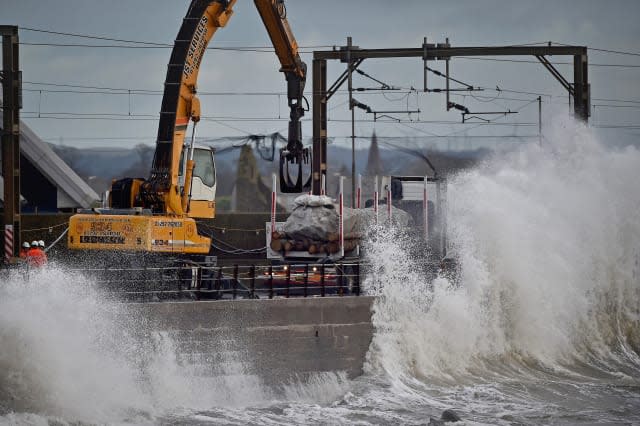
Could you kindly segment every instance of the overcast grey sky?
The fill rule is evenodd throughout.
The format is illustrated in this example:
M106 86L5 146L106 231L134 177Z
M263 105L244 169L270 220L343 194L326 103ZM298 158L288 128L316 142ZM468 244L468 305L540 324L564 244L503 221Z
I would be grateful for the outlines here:
M25 43L61 43L113 45L113 42L59 36L26 30L28 28L172 44L188 6L188 1L115 0L109 2L90 0L0 0L0 24L24 26L20 34L24 90L23 120L45 140L79 146L102 145L131 145L154 142L161 94L129 95L126 90L162 90L170 50L36 46ZM406 0L393 2L378 0L288 0L287 5L290 24L304 52L314 50L304 46L344 45L347 36L352 36L355 44L366 48L419 47L425 35L432 42L443 42L447 36L453 46L522 44L549 41L640 53L640 1L623 1L497 1ZM256 133L287 132L286 96L229 95L202 96L203 115L217 119L200 124L197 136L212 138ZM589 51L592 99L637 100L638 104L593 100L594 105L615 105L627 107L596 106L592 125L637 125L640 111L640 57ZM461 121L459 112L445 112L443 94L378 93L357 95L357 99L379 110L421 109L421 114L395 114L400 120L418 120L412 123L372 123L370 115L357 111L357 134L368 137L374 129L379 135L390 137L463 132L473 125L423 123L436 120ZM200 71L199 88L200 92L261 92L284 93L285 85L275 54L211 50L206 55ZM483 61L459 58L451 61L452 76L473 85L555 95L545 98L545 110L549 111L549 102L559 105L560 111L568 110L566 92L540 64ZM210 47L269 46L269 39L251 0L239 0L229 25L217 33ZM520 113L499 119L500 123L537 123L537 104L528 104L536 95L507 93L487 91L452 99L476 111L521 109ZM360 69L389 84L404 88L422 88L422 64L420 60L366 60ZM350 135L350 123L337 121L349 118L344 92L331 99L329 134L338 138ZM494 134L535 134L537 126L484 126L467 131L471 135ZM93 90L33 83L127 89L116 94L67 92ZM81 118L78 114L132 114L131 118L110 116L113 120ZM329 62L330 84L344 68L344 64ZM357 76L355 87L374 87L375 83ZM615 135L638 138L635 129L617 130ZM443 79L429 75L431 87L444 87ZM572 81L571 66L559 66L560 70ZM308 120L302 128L306 138L311 136L311 126ZM595 64L635 65L635 67L602 67ZM444 71L444 63L430 62L430 66ZM53 113L75 113L54 118L43 118ZM311 53L303 53L303 59L311 66Z

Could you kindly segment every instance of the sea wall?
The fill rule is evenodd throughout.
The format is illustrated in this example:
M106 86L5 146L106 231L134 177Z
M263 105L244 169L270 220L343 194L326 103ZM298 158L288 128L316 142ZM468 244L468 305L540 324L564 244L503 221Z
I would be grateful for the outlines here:
M229 364L242 374L255 375L268 382L277 384L320 372L345 372L350 378L361 374L365 357L371 341L373 332L371 318L372 296L349 297L337 297L183 302L135 303L130 306L132 313L137 314L144 325L143 329L168 333L174 343L177 357L181 362L195 366L205 375L214 374L228 374Z

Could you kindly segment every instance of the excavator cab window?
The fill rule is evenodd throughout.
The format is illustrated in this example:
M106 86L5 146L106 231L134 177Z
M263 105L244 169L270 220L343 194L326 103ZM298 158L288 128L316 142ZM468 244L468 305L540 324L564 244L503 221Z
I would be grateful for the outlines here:
M195 166L193 175L200 178L203 184L210 187L214 186L216 182L215 164L214 163L211 150L205 149L195 149L194 154L194 158Z
M199 187L203 185L209 188L213 188L215 194L216 178L216 174L215 163L213 153L209 148L195 148L193 157L194 163L194 167L192 185L192 193L195 186ZM184 173L186 166L186 162L188 150L186 145L182 151L179 168L179 184L181 188L184 188Z

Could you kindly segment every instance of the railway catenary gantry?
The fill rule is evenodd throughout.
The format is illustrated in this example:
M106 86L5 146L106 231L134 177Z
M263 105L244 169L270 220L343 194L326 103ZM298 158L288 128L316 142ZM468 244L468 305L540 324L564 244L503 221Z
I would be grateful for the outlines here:
M424 90L426 91L426 62L440 59L448 62L453 57L534 56L540 61L573 97L575 116L587 122L590 112L590 88L588 80L588 58L586 46L491 46L465 47L451 47L449 43L427 43L425 38L422 46L415 48L362 49L351 44L325 51L313 51L313 123L312 190L314 194L320 194L322 175L326 175L327 165L327 103L336 90L350 78L350 74L366 59L395 58L420 58L424 61L425 84ZM547 58L549 56L573 56L573 83L569 83ZM338 60L347 64L347 68L331 87L327 90L327 64L328 60ZM450 79L447 74L447 84ZM447 106L449 93L447 92Z

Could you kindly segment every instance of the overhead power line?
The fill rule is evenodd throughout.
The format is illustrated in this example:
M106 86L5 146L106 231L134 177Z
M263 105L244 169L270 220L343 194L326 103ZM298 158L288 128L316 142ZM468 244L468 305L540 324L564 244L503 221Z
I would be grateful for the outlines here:
M510 59L490 58L484 57L462 56L458 56L455 58L470 60L491 61L502 62L523 63L540 64L539 61L528 60ZM591 67L608 67L631 68L640 68L640 64L609 64L591 63L587 63ZM573 62L552 62L551 65L573 65Z
M95 94L116 95L121 96L125 95L148 96L158 96L163 95L163 91L155 91L131 89L126 91L106 90L92 90L88 89L84 90L62 89L23 89L23 92L46 93L88 94ZM198 96L208 96L212 95L219 96L282 96L287 94L284 92L226 92L198 92Z
M124 39L114 38L87 34L73 33L48 30L26 27L20 27L20 30L34 32L71 37L96 40L109 41L121 43L127 43L139 45L138 47L159 48L172 48L173 44ZM58 46L101 47L98 45L64 44L59 44L53 43L49 44L45 43L21 43L19 44L34 45L47 45ZM250 50L252 49L274 51L273 47L269 46L244 46L230 49ZM301 48L330 48L334 45L310 45L308 46L298 46ZM113 46L109 45L103 47L121 47L126 48L135 46L127 46L117 45ZM223 50L226 48L220 47L219 49Z
M634 56L640 56L640 53L633 52L623 51L608 49L602 49L598 48L586 47L591 51L596 51L610 53L623 55Z
M605 104L594 104L591 106L595 107L599 107L618 108L625 108L636 109L640 109L640 105L623 105Z
M416 139L439 138L527 138L540 137L537 134L535 135L455 135L451 136L437 135L417 135L415 136L401 135L382 136L376 135L377 139ZM120 140L124 141L133 140L137 140L156 141L155 137L136 136L120 137L60 137L55 137L43 138L43 140L51 142L68 141L83 141ZM213 143L217 141L227 141L235 138L238 136L198 136L195 141L205 141ZM332 138L350 138L352 135L345 135L341 136L332 136ZM367 136L355 136L358 138L366 138L370 139L371 135Z
M76 89L83 89L81 90L64 90L42 89L23 89L23 91L36 92L65 93L111 94L120 95L162 95L164 92L160 90L144 89L138 88L119 88L72 84L67 84L43 82L23 81L23 84L41 86L46 86ZM214 95L218 96L223 95L279 96L285 96L288 94L284 91L218 91L214 92L206 91L198 91L198 95ZM385 93L402 93L406 94L407 89L400 89L396 90L386 90ZM348 89L336 90L338 94L348 93ZM376 92L363 92L362 95L376 95ZM304 92L309 95L313 93L308 90Z
M615 54L633 56L640 56L640 53L634 52L625 51L610 49L599 48L591 47L587 46L587 49L591 51L595 51ZM550 41L547 43L562 46L570 46L570 44L563 43Z
M20 27L19 29L22 31L26 31L42 33L65 36L81 38L98 40L118 42L127 43L160 46L164 47L169 45L165 43L160 43L141 41L122 39L113 38L93 35L74 33L47 30L27 27Z
M86 44L56 43L46 43L20 42L19 44L25 46L57 47L72 48L97 48L120 49L165 49L173 47L171 46L131 45L108 45ZM263 47L231 47L209 46L206 50L260 53L272 53L276 51L273 48ZM540 64L538 61L527 60L505 59L465 56L457 56L456 59L466 59L488 61ZM589 67L606 67L629 68L640 68L640 64L613 64L589 63ZM306 49L329 48L335 46L301 46L299 52L303 54L306 53L313 53L313 50L303 50ZM573 62L552 62L552 65L573 65Z
M87 44L59 43L52 43L20 42L19 44L25 46L57 47L70 48L88 48L121 49L166 49L174 47L169 45L164 46L162 45L109 45ZM265 47L234 47L208 46L206 50L260 53L272 53L276 51L273 48ZM530 63L539 64L538 61L477 57L458 56L455 58L463 59L523 63ZM611 64L589 63L589 66L596 67L640 68L640 65L626 64ZM329 48L334 46L300 46L300 53L313 53L313 50L302 50L306 49ZM571 65L574 63L566 62L552 62L552 65Z
M96 44L62 43L40 42L19 42L19 45L24 46L47 47L78 48L107 49L134 49L138 50L147 49L171 49L174 45L118 45ZM275 48L265 47L251 47L247 46L237 47L209 46L205 50L229 51L234 52L267 53L271 54L275 52ZM313 53L314 49L326 49L334 46L299 46L299 53Z
M25 31L72 37L97 40L146 45L153 46L168 47L173 46L167 43L163 43L143 41L127 39L122 39L102 36L87 34L76 33L56 31L29 27L20 27L20 30ZM590 50L615 54L634 56L640 56L640 53L610 49L590 47L586 46ZM508 46L523 46L551 44L563 46L569 46L570 44L563 43L552 41L541 41L539 42L521 43L510 45ZM330 48L336 45L332 44L330 45L326 45L304 46L308 48ZM246 48L261 49L268 49L271 47L257 46L251 46ZM485 46L477 46L481 47Z
M60 93L101 94L130 95L160 95L164 93L159 90L146 89L140 88L120 88L74 84L69 84L46 82L23 81L23 84L29 85L59 87L77 89L83 90L67 90L39 89L22 89L27 92ZM207 91L197 92L201 96L211 95L220 96L285 96L287 92L259 91L223 91L217 92ZM481 86L476 86L483 91L489 91L531 95L549 97L567 98L565 95L554 95L547 93L516 90L498 87L492 88ZM640 99L592 98L592 101L627 103L640 104ZM530 99L510 98L501 97L498 99L518 101L527 101ZM377 95L377 92L363 92L363 94ZM347 93L347 89L336 91L339 93ZM467 94L454 94L457 96L472 96ZM484 95L474 94L477 97L485 97ZM397 92L406 93L403 89ZM416 93L423 94L419 89Z
M57 31L28 27L20 27L21 30L26 31L70 37L94 40L108 41L132 44L132 46L119 44L115 45L80 44L70 43L46 43L22 42L19 44L30 46L67 47L98 48L113 48L144 49L173 48L172 44L109 37L86 34L74 33ZM241 46L233 47L211 46L207 48L213 50L265 53L275 52L272 46ZM614 54L640 57L640 53L610 49L587 47L588 50ZM606 64L590 63L589 66L603 67L640 68L640 65L626 64ZM536 61L531 61L490 58L460 57L467 59L488 60L512 62L535 63L539 63ZM300 49L310 49L331 48L336 46L334 43L329 45L319 45L299 46ZM545 44L542 42L519 44L513 46L519 46ZM565 46L569 44L550 41L545 43ZM567 62L555 62L554 65L567 65L572 64Z
M146 121L151 120L157 120L159 116L152 114L103 113L56 112L48 112L26 111L22 113L23 118L34 119L68 119L123 120L129 120L133 121L138 120ZM459 121L447 120L419 120L401 120L400 123L427 124L460 125L468 125L475 124L503 126L534 126L538 124L531 122L507 123L463 123ZM262 122L285 122L290 121L288 117L279 118L277 117L251 117L229 116L201 116L202 120L209 121ZM398 123L398 120L370 119L364 119L359 122L376 123ZM328 121L340 123L342 122L351 123L350 119L331 119ZM312 120L308 118L301 121L309 122Z

